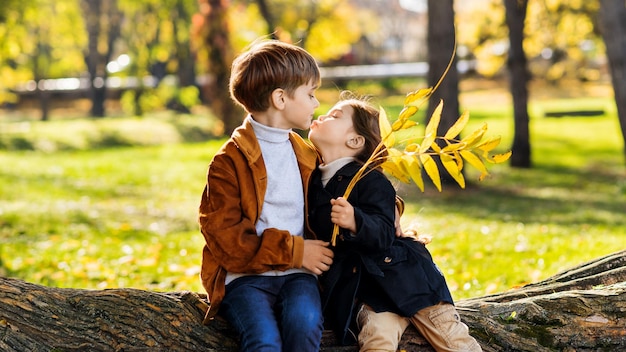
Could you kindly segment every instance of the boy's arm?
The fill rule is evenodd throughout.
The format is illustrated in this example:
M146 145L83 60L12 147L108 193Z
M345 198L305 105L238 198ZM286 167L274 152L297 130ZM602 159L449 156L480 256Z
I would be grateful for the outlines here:
M254 222L258 216L257 212L260 208L257 204L252 175L238 175L235 164L231 158L223 154L214 158L209 169L206 185L202 197L199 212L199 223L208 248L213 260L229 272L244 273L259 273L271 270L284 270L296 267L301 267L304 249L304 242L303 238L291 235L288 231L275 229L267 229L261 236L257 236ZM248 197L242 197L242 192L254 192Z

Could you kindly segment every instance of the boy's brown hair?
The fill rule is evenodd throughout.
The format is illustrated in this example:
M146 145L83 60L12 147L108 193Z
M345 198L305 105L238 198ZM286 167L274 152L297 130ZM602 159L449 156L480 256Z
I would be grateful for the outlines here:
M241 54L233 61L229 87L231 97L248 112L263 112L269 108L270 96L275 89L282 88L291 97L296 88L304 84L311 82L319 84L321 77L318 65L313 57L306 51L298 46L274 40L263 40L252 44L248 50Z

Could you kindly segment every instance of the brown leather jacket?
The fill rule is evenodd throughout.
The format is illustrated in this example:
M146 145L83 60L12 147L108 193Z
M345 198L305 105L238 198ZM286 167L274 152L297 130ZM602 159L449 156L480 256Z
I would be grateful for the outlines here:
M227 271L238 273L260 273L272 270L283 270L302 267L304 244L304 237L294 236L287 231L274 228L266 229L261 236L257 236L255 225L259 218L267 186L267 174L259 145L250 123L246 120L242 126L236 129L230 138L215 155L209 166L207 180L199 210L199 224L206 243L203 250L203 256L200 278L211 302L203 323L208 324L216 315L225 293L225 279ZM301 174L304 194L306 200L309 179L317 163L317 155L312 146L293 131L290 137L298 162ZM309 228L305 226L305 238L314 238Z

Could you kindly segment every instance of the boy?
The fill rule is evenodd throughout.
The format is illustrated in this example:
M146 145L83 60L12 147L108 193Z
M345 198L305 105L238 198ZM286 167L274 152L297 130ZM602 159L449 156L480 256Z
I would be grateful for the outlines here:
M199 223L206 242L203 251L201 278L211 304L204 321L206 325L218 312L239 332L241 351L318 351L323 329L320 298L316 276L327 270L332 262L333 252L326 242L316 240L305 226L305 200L310 175L316 166L317 154L292 128L307 130L319 103L314 95L320 81L319 68L311 55L299 47L276 41L261 41L233 61L229 88L231 97L249 113L243 123L215 155L208 169L207 181L199 209Z

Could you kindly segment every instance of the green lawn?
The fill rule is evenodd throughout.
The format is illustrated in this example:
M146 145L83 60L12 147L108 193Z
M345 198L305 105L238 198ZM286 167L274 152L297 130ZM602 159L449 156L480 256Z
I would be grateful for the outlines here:
M198 277L203 239L197 228L196 217L207 165L223 139L181 144L185 137L178 121L161 117L109 120L106 126L90 120L69 120L46 123L30 122L25 131L15 122L0 122L0 135L6 143L0 154L0 274L50 286L86 288L132 287L145 289L202 291ZM413 227L434 237L429 248L446 277L456 299L485 295L543 279L582 262L626 248L626 170L617 120L609 99L535 101L531 106L531 124L533 169L513 169L506 165L492 165L490 178L478 183L476 171L467 171L468 185L464 191L453 185L445 185L441 194L430 186L423 194L415 186L398 184L399 193L408 201L402 226ZM511 144L512 125L509 108L497 102L487 105L467 106L471 113L469 130L487 121L489 136L501 135L503 150ZM573 108L609 107L605 116L545 118L541 111ZM397 111L397 97L382 101L392 111ZM8 146L24 145L36 150L8 150ZM198 117L184 126L203 125ZM95 149L85 148L99 134Z

